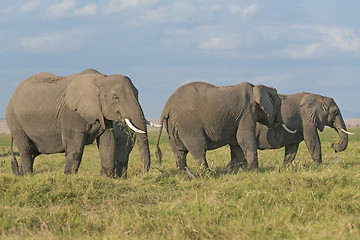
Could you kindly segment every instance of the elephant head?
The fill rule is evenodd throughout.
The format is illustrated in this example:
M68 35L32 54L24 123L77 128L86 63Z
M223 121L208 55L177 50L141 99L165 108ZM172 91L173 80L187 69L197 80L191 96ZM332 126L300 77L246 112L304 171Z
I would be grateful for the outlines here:
M276 125L280 124L287 132L291 133L295 133L296 131L292 131L288 129L284 123L281 112L281 103L282 101L275 88L268 87L263 85L256 85L253 89L254 97L257 104L257 121L262 124L270 128Z
M320 95L312 94L306 94L302 99L300 103L301 110L301 114L305 117L306 120L311 122L315 124L316 128L322 132L325 126L335 129L338 134L339 140L331 145L336 152L338 152L345 150L348 144L348 134L353 134L346 131L346 126L341 114L340 109L332 98L326 97Z
M100 74L84 74L79 76L70 83L65 93L65 101L68 106L79 114L84 120L90 124L98 122L104 130L105 128L105 119L113 121L121 119L125 119L129 126L137 132L136 135L143 165L143 170L148 170L150 166L150 155L147 134L146 121L141 107L138 101L138 91L127 76L115 75L108 76Z

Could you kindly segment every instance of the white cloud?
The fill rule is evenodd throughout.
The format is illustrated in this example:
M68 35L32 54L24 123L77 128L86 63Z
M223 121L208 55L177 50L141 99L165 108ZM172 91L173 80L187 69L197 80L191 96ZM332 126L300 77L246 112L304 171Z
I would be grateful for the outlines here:
M91 3L84 5L80 7L77 7L78 3L74 0L63 0L62 2L54 4L47 8L46 15L46 17L53 18L69 17L74 16L87 16L96 15L98 11L98 7L96 3Z
M75 15L81 15L79 16L90 15L95 15L97 14L97 10L98 8L96 4L88 4L83 7L74 11Z
M191 5L187 3L183 2L175 2L170 4L146 11L139 19L142 24L154 23L179 22L184 22L188 20L194 13L195 12L195 8Z
M128 9L133 9L151 5L159 2L159 0L112 0L104 7L103 12L106 14L118 13Z
M19 9L20 12L23 13L31 11L37 8L39 4L37 1L32 1L28 2L22 5Z
M50 17L60 17L68 15L70 11L71 10L73 9L75 5L75 1L73 0L64 0L63 2L54 4L47 9L47 12Z
M322 56L324 54L337 52L335 51L352 52L360 55L360 37L355 34L353 30L348 28L336 26L310 25L296 25L291 28L296 30L299 40L307 43L302 43L294 44L283 50L278 53L294 59L311 58Z
M241 13L242 9L239 5L235 4L234 4L230 6L230 9L231 13L235 14L236 13Z
M294 59L310 58L318 54L323 51L323 47L321 43L312 43L314 44L310 44L303 46L301 45L293 46L287 49L281 51L280 53Z
M50 50L52 48L56 48L57 45L61 43L61 42L64 38L62 35L58 34L53 34L51 35L41 36L24 38L21 42L21 46L25 49L35 51L40 51L40 53L46 51Z
M51 33L28 37L23 38L20 42L20 46L17 47L17 49L21 49L22 51L27 53L42 54L56 54L76 51L80 49L84 44L86 40L91 34L88 29L70 29L68 30Z
M236 36L232 35L231 36L225 37L214 37L204 42L199 46L201 49L210 50L224 50L233 49L237 48L237 41Z
M258 9L257 4L258 3L254 3L244 8L237 4L232 4L230 7L230 11L232 14L236 14L240 13L243 18L247 18L250 15L256 13Z
M323 34L323 39L325 43L346 51L356 52L360 53L360 37L356 36L356 35L352 29L341 27L337 27L317 26L315 26L311 28L320 33Z
M254 3L244 9L241 13L242 16L244 17L248 16L248 15L256 12L257 10L257 5L258 4Z
M254 3L252 4L244 9L244 10L241 11L241 14L244 18L251 14L255 13L257 10L257 5L258 4Z

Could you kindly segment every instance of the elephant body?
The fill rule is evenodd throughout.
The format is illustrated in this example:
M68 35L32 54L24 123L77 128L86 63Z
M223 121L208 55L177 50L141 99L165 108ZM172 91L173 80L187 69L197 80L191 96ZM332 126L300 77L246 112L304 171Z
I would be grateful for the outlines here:
M323 131L325 126L331 127L338 133L340 141L336 142L332 146L337 153L346 149L348 142L348 136L346 132L346 127L339 108L332 98L310 93L304 92L290 95L283 95L281 110L284 122L289 128L298 130L295 134L289 134L282 128L278 126L270 127L259 124L256 127L256 136L258 149L276 149L285 147L285 154L283 164L284 167L295 159L299 144L304 140L314 162L318 163L322 163L321 145L318 130ZM242 163L244 155L240 153L241 157L236 160L240 160L237 164ZM227 166L233 166L231 162Z
M64 152L66 157L65 168L65 173L76 172L81 162L84 146L93 143L96 138L99 150L103 175L112 175L114 171L114 165L115 145L113 129L113 121L123 118L131 119L136 126L146 131L146 123L144 115L138 101L137 91L129 78L121 75L106 76L95 70L88 69L79 73L63 77L56 76L49 73L40 73L26 79L19 84L10 100L6 110L6 118L11 135L18 147L21 160L21 173L33 172L33 166L34 158L40 154L48 154ZM141 152L145 170L150 167L150 157L146 132L139 137L145 139L141 147ZM13 173L19 173L16 161L13 156Z
M277 94L276 89L260 85L255 86L249 83L242 83L232 86L216 86L203 82L194 82L183 86L178 89L171 95L164 108L160 118L161 125L165 123L168 134L171 147L175 156L178 170L183 170L186 166L186 156L189 151L198 164L208 168L206 160L206 151L218 148L226 145L230 145L232 158L237 158L240 150L243 149L249 161L249 168L258 168L256 137L256 121L271 126L276 123L284 124L280 113L281 99ZM160 128L157 146L157 154L161 158L159 143L161 132Z

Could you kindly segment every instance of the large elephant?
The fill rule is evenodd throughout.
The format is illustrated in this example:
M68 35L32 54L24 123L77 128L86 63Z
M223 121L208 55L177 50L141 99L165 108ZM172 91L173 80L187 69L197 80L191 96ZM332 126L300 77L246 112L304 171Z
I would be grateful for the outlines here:
M283 164L284 167L295 159L299 144L304 140L314 162L318 163L322 163L321 145L318 130L323 131L325 126L333 128L338 134L339 140L332 144L332 148L337 152L345 150L348 144L348 134L352 134L347 130L339 108L332 98L322 96L310 93L303 92L297 94L287 95L283 95L283 100L281 110L284 122L290 128L298 129L296 134L290 134L285 131L279 126L267 127L257 123L256 130L257 145L258 149L275 149L285 147L285 154ZM242 164L244 156L241 152L237 162L229 162L228 167L232 167L236 164Z
M120 75L104 75L95 70L88 69L79 73L63 77L56 76L49 73L39 73L22 81L16 89L6 109L6 118L11 136L11 146L14 139L18 147L21 160L21 173L11 147L12 159L12 169L15 174L33 173L34 158L40 154L48 154L65 152L65 173L77 172L83 155L84 146L93 143L96 138L101 161L102 173L110 177L114 172L114 165L115 145L112 121L123 119L136 131L141 158L143 164L142 171L148 170L150 166L150 157L145 118L138 100L138 91L128 77Z
M182 170L187 166L186 159L187 153L190 152L198 164L208 168L206 157L206 151L218 148L228 144L231 150L231 158L237 158L242 148L248 160L248 168L258 168L258 163L256 137L256 121L269 126L273 126L278 123L289 131L284 124L282 118L280 109L281 105L281 100L277 93L276 89L260 85L255 86L249 83L242 83L232 86L216 86L203 82L194 82L183 86L177 89L169 98L162 112L160 119L161 126L165 121L171 147L175 156L178 170ZM158 138L156 155L161 159L161 151L159 147L159 142L162 128L160 129Z

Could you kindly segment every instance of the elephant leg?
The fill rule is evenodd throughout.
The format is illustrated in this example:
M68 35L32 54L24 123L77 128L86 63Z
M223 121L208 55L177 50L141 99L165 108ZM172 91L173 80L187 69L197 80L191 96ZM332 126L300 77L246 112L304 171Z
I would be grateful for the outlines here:
M191 154L195 160L198 167L199 166L204 168L208 168L208 164L206 158L206 153L205 144L206 142L205 137L204 137L200 135L196 135L198 136L192 138L191 141L184 141L184 143L186 148Z
M230 145L231 157L231 161L227 164L226 168L230 168L232 169L236 167L240 167L241 166L246 165L246 160L243 152L240 146L236 145Z
M178 129L171 131L169 135L170 143L172 147L174 154L177 160L177 168L181 170L186 166L186 156L189 151L195 160L197 165L208 169L208 166L205 155L206 155L205 145L206 143L206 139L203 133L203 129L191 129L193 130L185 129ZM171 125L168 126L171 128Z
M304 125L304 140L314 162L318 163L318 164L322 163L321 144L317 129L315 125L316 124L306 123L308 124Z
M78 141L74 140L67 142L66 143L67 149L66 147L65 154L65 168L64 173L67 174L73 173L77 173L79 167L81 162L84 149L85 141L84 137L80 138L78 138Z
M283 167L285 167L287 164L292 163L296 156L298 150L299 144L297 143L295 144L293 144L285 146L285 154L283 163Z
M127 160L125 162L121 163L120 170L121 170L120 173L120 177L124 177L125 178L127 177L128 163L128 157Z
M116 155L114 164L115 168L115 172L117 177L122 177L126 178L127 176L128 163L129 159L130 152L127 148L116 146L116 148L120 148L121 149L116 149Z
M189 151L184 148L186 147L182 147L180 150L176 145L173 140L170 139L170 144L173 152L176 159L176 166L178 171L183 170L185 170L185 168L187 165L186 159L188 152Z
M255 130L256 122L254 119L250 118L251 119L246 119L242 120L239 124L239 127L236 134L237 140L239 145L243 151L247 162L247 167L251 169L256 168L258 168L258 159L257 150L256 137Z
M40 154L37 150L34 144L25 133L22 130L11 134L12 135L17 146L19 151L21 161L21 165L20 174L23 175L29 173L33 173L33 166L35 157L39 155Z
M115 172L117 177L126 177L127 175L128 164L129 156L130 153L126 152L125 149L121 149L125 152L120 152L116 153L115 162L114 161ZM118 149L116 149L116 151L121 151Z
M206 151L203 149L196 149L192 150L189 150L189 151L194 158L196 162L197 166L207 169L208 168L208 164L206 158Z
M115 158L115 140L113 132L110 128L104 131L97 139L97 146L98 146L101 163L102 168L101 173L102 175L111 176L112 176L114 172Z

